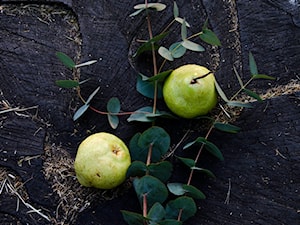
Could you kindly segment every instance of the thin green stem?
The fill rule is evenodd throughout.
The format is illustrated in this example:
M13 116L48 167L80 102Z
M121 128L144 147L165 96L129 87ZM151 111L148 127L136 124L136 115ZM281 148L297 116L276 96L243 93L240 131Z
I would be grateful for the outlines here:
M198 152L194 161L195 161L195 165L197 163L204 148L205 144L204 143L202 144L201 145L198 151ZM187 185L190 185L191 183L194 172L193 168L190 172L190 174L188 180ZM212 124L206 134L205 139L207 140L212 131L214 127ZM219 118L219 115L218 116Z
M244 88L245 88L253 81L253 77L251 77L237 92L232 96L230 100L232 100L237 97L238 93L239 95L241 91L242 92Z
M165 58L161 65L158 71L159 74L162 70L164 66L167 61Z
M157 62L155 48L154 43L151 43L152 56L153 66L153 76L157 75L158 73L157 66ZM156 80L154 88L154 94L153 109L153 113L157 112L156 111L157 105L157 100L158 84ZM153 37L153 33L151 24L151 20L148 12L147 14L147 22L149 37L151 40Z
M190 36L187 38L188 40L198 36L204 32L201 32L203 31L199 32Z
M162 34L166 32L167 32L167 31L173 24L176 20L174 18L165 28L161 33Z
M147 196L145 193L143 196L143 216L146 217L147 217L148 212L147 205ZM156 59L154 45L152 42L152 55L153 59L154 75L158 74L157 73ZM151 161L152 152L153 148L153 144L151 143L149 147L147 159L146 165L150 165ZM154 38L153 37L152 29L151 27L151 23L148 11L147 14L147 20L149 35L150 39ZM157 89L157 83L155 83L154 101L153 106L153 113L157 112L156 111L156 107ZM148 4L147 0L145 0L146 8ZM144 224L146 225L149 223L146 221L144 221ZM148 171L147 172L148 174Z
M122 116L136 114L149 114L149 112L122 112L114 113L101 111L97 109L92 106L89 106L90 109L95 112L99 114L106 115L111 115Z

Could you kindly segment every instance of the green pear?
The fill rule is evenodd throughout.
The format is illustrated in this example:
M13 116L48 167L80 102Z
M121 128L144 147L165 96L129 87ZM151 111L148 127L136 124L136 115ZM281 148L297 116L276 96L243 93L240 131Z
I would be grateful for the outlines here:
M164 100L169 109L174 113L179 116L185 118L193 118L199 116L205 115L214 108L217 102L217 93L215 87L215 81L214 74L209 70L205 67L198 65L193 64L189 64L180 67L176 69L169 75L165 81L163 88L163 94Z
M115 135L104 132L100 132L92 135L88 137L79 145L74 164L77 179L81 185L88 187L93 187L101 189L111 189L123 183L126 178L126 173L128 168L131 163L130 153L127 147L122 140L115 136Z

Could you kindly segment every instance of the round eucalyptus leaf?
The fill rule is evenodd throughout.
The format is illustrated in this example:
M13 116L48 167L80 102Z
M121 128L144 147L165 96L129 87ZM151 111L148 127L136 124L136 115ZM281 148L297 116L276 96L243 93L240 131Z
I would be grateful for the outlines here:
M185 194L186 192L183 188L183 184L181 183L168 183L167 186L170 192L175 195L180 196Z
M148 115L153 113L153 108L149 106L145 107L143 107L137 110L133 113L130 116L127 120L129 122L137 121L140 122L152 122L156 119L153 117L148 117Z
M114 129L115 129L118 127L119 121L119 117L117 115L113 115L109 114L107 115L110 126Z
M149 174L159 179L163 182L165 182L171 177L173 169L173 165L170 162L166 161L161 161L163 162L153 163L148 166L148 168Z
M153 222L158 222L162 220L165 216L165 210L164 208L160 203L156 202L149 211L148 215L147 216L148 219Z
M136 177L136 176L140 177L144 175L145 175L146 171L147 171L147 167L145 163L140 161L134 161L134 163L133 161L127 170L126 177Z
M191 185L183 185L182 187L186 192L187 195L195 199L205 199L206 197L204 193L202 192L197 188Z
M168 191L164 183L163 183L158 179L154 177L149 175L146 175L141 178L135 178L133 182L133 184L136 193L141 205L143 205L143 202L146 197L147 201L147 208L151 208L155 203L162 203L167 199L168 195Z
M134 161L139 161L146 162L147 157L148 153L148 148L143 148L138 145L138 141L141 136L141 133L136 133L131 139L129 145L129 147L131 158Z
M173 43L169 48L169 51L174 58L179 58L183 56L186 52L186 48L182 46L182 42L175 42L177 43Z
M143 132L143 133L139 139L138 141L138 145L143 148L148 148L146 149L152 148L152 161L155 162L159 161L162 155L166 154L169 149L171 140L169 135L163 128L155 126L154 126Z
M194 200L190 197L184 196L183 196L176 198L176 199L169 202L168 203L166 206L166 219L177 219L177 218L179 214L180 210L182 210L181 221L185 221L196 214L197 210L196 204L195 204Z
M119 99L115 97L111 97L113 98L110 98L107 104L107 111L110 113L119 113L121 108Z

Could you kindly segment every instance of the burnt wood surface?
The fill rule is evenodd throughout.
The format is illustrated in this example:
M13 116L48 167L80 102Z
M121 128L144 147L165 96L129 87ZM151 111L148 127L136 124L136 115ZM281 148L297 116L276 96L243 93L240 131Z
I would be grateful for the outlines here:
M4 0L0 6L16 7L10 13L0 12L0 81L1 101L9 103L12 108L29 109L24 111L18 110L0 114L0 165L22 179L31 204L46 211L49 216L55 217L58 201L57 196L53 191L51 185L44 175L43 166L46 156L44 150L46 145L56 144L64 147L74 159L79 142L91 132L105 131L114 133L127 143L135 132L144 130L148 125L128 124L124 116L117 130L111 130L105 117L89 112L77 122L72 121L73 111L81 105L73 91L62 90L55 85L57 79L72 79L73 74L60 63L55 56L55 51L61 51L75 57L76 62L98 59L98 64L80 69L80 80L92 78L82 89L82 96L87 97L96 87L101 86L101 90L94 100L96 108L105 109L108 98L115 96L121 100L123 111L133 111L152 102L138 95L135 89L136 70L150 71L143 60L139 61L133 60L132 53L136 48L136 38L147 38L146 21L140 17L133 19L129 17L134 5L141 2L126 0L113 2L107 1L78 0L20 1ZM175 66L190 63L202 64L215 71L216 77L226 92L232 93L239 87L233 72L234 65L246 81L249 77L248 54L249 50L254 54L260 72L276 77L276 81L266 82L256 82L251 86L261 93L278 86L276 96L259 103L255 103L253 109L244 110L234 124L243 128L241 132L234 135L214 132L211 138L220 148L224 154L225 162L220 162L206 155L201 162L217 176L217 180L195 179L193 184L197 185L207 196L206 200L197 202L199 209L196 215L185 224L277 224L300 224L300 154L299 150L300 138L300 99L299 90L279 92L293 81L299 84L300 58L300 7L298 1L268 0L241 0L237 1L201 0L178 1L181 15L191 23L193 32L198 32L207 17L211 27L221 40L223 46L217 49L206 46L206 53L192 53L177 61ZM130 189L126 194L105 203L94 202L86 209L79 213L75 224L125 224L120 213L121 209L140 211L134 191ZM16 198L2 192L0 198L0 224L52 224L34 213L27 213L28 209L20 204L20 208L16 212ZM174 144L182 137L184 130L193 127L193 123L185 120L177 123L160 121L170 134ZM156 33L172 20L172 1L164 1L169 6L162 16L151 18ZM185 181L189 172L176 164L174 179ZM64 14L55 13L59 8ZM229 201L225 201L230 189ZM168 41L174 41L171 36Z

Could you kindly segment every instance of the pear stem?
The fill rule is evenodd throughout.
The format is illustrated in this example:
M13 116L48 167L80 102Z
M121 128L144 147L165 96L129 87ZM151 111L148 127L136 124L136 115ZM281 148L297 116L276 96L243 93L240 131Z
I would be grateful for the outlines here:
M197 80L204 78L210 74L212 74L211 70L210 72L209 72L206 74L200 76L192 79L190 83L191 84L196 84L197 82Z

